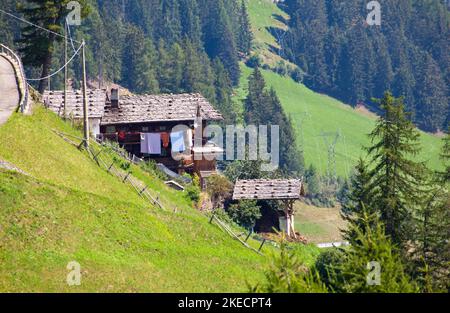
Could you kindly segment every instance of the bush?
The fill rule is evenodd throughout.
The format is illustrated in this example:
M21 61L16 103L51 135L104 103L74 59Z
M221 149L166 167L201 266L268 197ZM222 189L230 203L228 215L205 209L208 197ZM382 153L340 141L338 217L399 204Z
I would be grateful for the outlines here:
M193 182L192 184L187 187L186 186L185 192L186 190L186 195L188 198L189 199L195 203L199 203L198 202L200 199L201 190L200 186L199 177L196 175L194 175Z
M342 251L336 248L332 248L323 251L318 257L314 265L315 268L322 282L331 290L338 292L343 291L341 290L342 282L336 278L342 277L339 269L345 259L345 256Z
M167 180L168 178L168 176L158 168L156 162L153 160L149 160L147 161L141 162L139 165L141 169L153 175L153 176L162 180Z
M389 237L386 236L384 227L379 218L376 214L369 215L366 210L360 215L358 224L353 223L349 223L349 231L354 234L353 238L349 238L350 246L343 250L345 257L345 261L336 268L332 276L334 280L332 284L341 286L343 292L352 293L398 293L419 292L417 285L408 275L398 250L392 243ZM373 284L369 284L368 280L374 280L378 275L379 281ZM374 261L379 267L379 272L377 272Z
M295 82L299 83L303 83L304 78L304 74L298 67L294 67L296 68L290 70L290 76Z
M256 201L248 200L244 200L236 204L232 204L228 209L228 215L238 224L246 228L252 228L257 220L261 217L260 207L257 205Z
M274 71L280 75L285 76L288 74L288 68L285 62L283 61L279 61L275 67Z
M259 55L255 54L254 54L247 60L246 65L251 68L253 68L260 67L262 62L262 61Z
M255 286L249 286L250 292L273 293L323 293L327 292L326 286L321 281L315 270L310 270L298 260L293 251L289 251L286 241L282 240L280 244L280 255L272 255L272 263L270 269L265 274L266 281L262 284L259 284Z
M221 206L224 200L231 197L232 192L233 188L233 184L223 175L213 175L207 179L207 191L211 198L212 203L214 208Z

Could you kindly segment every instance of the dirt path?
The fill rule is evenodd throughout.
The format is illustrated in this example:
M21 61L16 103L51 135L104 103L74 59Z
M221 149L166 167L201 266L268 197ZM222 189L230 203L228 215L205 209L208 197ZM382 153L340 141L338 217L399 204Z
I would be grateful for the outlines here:
M11 63L7 59L0 55L0 125L6 122L10 116L17 108L19 104L20 98L20 94L18 88L14 69Z

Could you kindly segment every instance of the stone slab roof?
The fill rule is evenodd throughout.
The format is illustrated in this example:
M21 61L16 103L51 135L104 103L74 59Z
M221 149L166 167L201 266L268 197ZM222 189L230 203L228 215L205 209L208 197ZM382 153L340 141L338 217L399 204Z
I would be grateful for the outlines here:
M284 180L280 179L268 180L270 179L260 179L256 180L238 180L234 186L233 200L299 200L304 194L303 184L301 180L289 179Z
M195 121L198 106L200 106L202 119L207 120L222 120L223 118L221 114L213 108L211 104L200 94L161 94L159 95L132 95L120 96L119 104L119 108L106 107L104 117L102 120L102 125L109 125L129 123L139 123L169 121Z
M106 90L96 89L91 90L87 90L89 117L92 118L103 118L107 97ZM68 90L67 93L66 116L75 118L76 119L83 119L83 96L81 90ZM43 100L46 107L62 117L64 113L64 91L45 91L43 95Z

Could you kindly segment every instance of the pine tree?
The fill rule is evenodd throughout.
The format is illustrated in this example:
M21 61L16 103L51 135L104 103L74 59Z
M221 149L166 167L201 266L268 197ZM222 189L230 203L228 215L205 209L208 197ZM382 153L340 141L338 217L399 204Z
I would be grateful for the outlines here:
M295 133L290 120L286 115L277 94L273 88L267 91L265 81L259 68L255 68L254 72L249 78L249 92L244 104L244 118L247 125L275 125L279 126L279 153L280 169L287 175L301 176L304 172L304 164L303 153L298 150Z
M217 57L213 63L215 73L215 77L216 99L216 106L221 113L224 117L226 125L230 125L235 123L237 118L236 114L231 97L233 90L231 81L228 76L228 73L225 69L221 61Z
M449 183L450 181L450 127L449 127L448 131L444 139L443 138L444 144L442 149L441 158L444 164L444 171L441 173L442 179L445 183Z
M232 28L230 24L230 20L227 16L223 0L218 0L206 6L207 11L208 11L204 29L204 34L205 48L209 56L213 59L218 57L224 65L228 72L233 85L237 85L239 83L240 71L238 60L238 51L236 47L235 36Z
M276 93L275 89L271 88L269 92L269 103L271 104L270 108L271 112L269 112L262 124L275 125L279 125L280 129L280 136L279 140L280 150L280 167L286 175L300 177L304 175L304 161L303 152L298 149L297 139L295 131L292 125L291 119L286 115L279 99Z
M375 213L367 210L373 207L371 205L373 194L371 183L371 177L366 163L363 159L359 159L355 173L351 179L350 192L348 196L348 202L344 204L341 210L341 215L345 221L364 231L361 224L363 215L367 213L371 214ZM342 230L345 240L353 240L357 234L351 229Z
M152 61L154 57L153 52L154 48L151 41L145 38L144 33L138 28L134 26L130 26L126 32L126 39L128 47L124 52L122 64L123 68L122 73L123 73L121 83L126 87L140 93L149 93L156 92L160 89L156 80L156 75Z
M416 286L406 272L398 251L386 235L383 226L376 213L371 215L366 211L363 210L357 223L352 222L348 225L349 231L355 235L351 238L349 247L342 250L344 253L345 262L342 262L331 276L340 286L344 292L353 293L400 293L417 292L418 290ZM377 266L379 270L377 273Z
M255 123L259 123L262 118L260 108L267 108L267 100L264 93L266 86L264 79L261 72L257 66L253 72L248 81L248 95L245 101L244 106L244 118L247 124Z
M369 175L373 178L370 188L374 191L372 207L381 213L381 220L385 223L387 232L394 244L405 244L411 229L412 210L421 204L423 193L423 182L422 178L425 172L425 168L423 164L411 160L420 150L418 142L419 134L404 111L403 98L395 98L387 91L380 103L384 114L379 119L374 130L370 135L373 145L368 150L371 160L371 170Z
M448 239L450 236L450 194L448 186L449 180L449 166L448 162L450 154L449 135L444 138L444 143L442 157L446 170L435 174L433 185L425 199L424 204L420 209L416 217L415 241L416 245L414 256L414 272L420 279L424 291L432 292L435 291L446 291L450 290L450 279L448 276L448 269L450 265L450 243Z
M442 130L446 118L449 111L449 106L448 87L443 79L441 71L436 63L430 55L426 54L418 67L418 81L421 82L415 86L416 97L422 100L416 104L416 119L421 128L430 131Z
M202 44L202 34L201 27L200 14L198 5L197 1L187 0L180 0L180 12L182 12L181 17L182 33L185 38L187 38L196 45L201 46Z
M311 164L305 173L305 179L307 186L307 193L308 197L314 197L320 193L320 178L316 168L315 168L313 164Z
M239 52L246 56L250 54L252 46L253 35L252 33L250 19L248 13L247 7L244 0L242 0L240 11L238 15L239 17L238 21L239 29L237 30L238 34L237 44Z
M286 241L283 239L280 244L280 255L272 255L272 260L270 268L265 272L265 281L262 283L255 286L250 286L249 291L253 293L257 292L266 293L327 293L328 291L326 287L320 279L318 273L314 270L310 270L299 260L295 254L295 252L290 249Z
M414 274L419 277L422 287L426 292L441 291L446 291L450 289L450 279L448 276L448 269L450 265L450 244L448 239L450 236L450 195L447 187L440 185L436 185L426 198L425 204L418 210L416 218L415 239L415 247L413 255Z
M54 51L54 45L56 41L60 41L62 39L54 33L63 33L63 27L66 17L69 11L66 7L70 0L57 1L55 0L27 0L25 5L22 4L18 6L18 11L22 13L27 20L43 28L49 29L53 32L48 32L30 25L28 25L22 28L21 38L19 42L22 46L19 52L23 53L23 61L25 65L41 68L41 78L47 77L50 73ZM79 2L82 8L83 17L89 12L86 2L83 0ZM47 83L47 79L43 79L39 83L38 91L42 93Z

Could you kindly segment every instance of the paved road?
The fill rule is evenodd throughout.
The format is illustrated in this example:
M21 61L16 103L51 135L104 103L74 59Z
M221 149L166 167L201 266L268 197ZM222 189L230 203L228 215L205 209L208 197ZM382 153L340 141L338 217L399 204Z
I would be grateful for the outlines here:
M10 116L17 108L19 104L20 95L16 81L15 73L12 65L2 56L0 56L0 125L6 122Z

